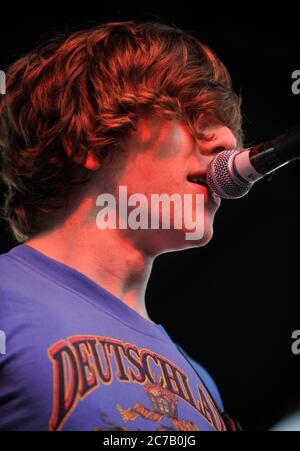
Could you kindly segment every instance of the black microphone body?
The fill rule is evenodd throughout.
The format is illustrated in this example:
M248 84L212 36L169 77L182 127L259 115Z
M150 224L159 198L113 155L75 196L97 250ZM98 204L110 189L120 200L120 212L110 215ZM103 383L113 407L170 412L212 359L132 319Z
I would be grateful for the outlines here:
M291 128L283 134L274 139L237 152L233 150L220 152L210 164L207 173L207 181L210 189L220 197L229 199L240 198L247 194L255 182L290 162L300 158L300 126L296 126Z

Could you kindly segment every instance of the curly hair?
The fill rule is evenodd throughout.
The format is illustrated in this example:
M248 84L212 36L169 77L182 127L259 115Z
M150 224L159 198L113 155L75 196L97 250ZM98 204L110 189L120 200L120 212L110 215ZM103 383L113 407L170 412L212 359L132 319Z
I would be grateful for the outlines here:
M176 27L154 22L128 22L105 23L88 30L82 30L63 37L57 37L27 54L10 66L6 74L7 84L7 94L0 97L0 175L5 189L3 213L16 240L22 242L43 230L43 225L47 217L68 205L70 192L73 186L88 181L92 172L82 167L89 151L100 160L118 149L127 132L134 128L137 119L144 112L153 112L170 119L178 119L185 122L194 136L199 137L205 124L214 121L228 126L241 143L242 138L240 104L240 97L234 92L229 74L222 62L208 46L200 42L192 35Z

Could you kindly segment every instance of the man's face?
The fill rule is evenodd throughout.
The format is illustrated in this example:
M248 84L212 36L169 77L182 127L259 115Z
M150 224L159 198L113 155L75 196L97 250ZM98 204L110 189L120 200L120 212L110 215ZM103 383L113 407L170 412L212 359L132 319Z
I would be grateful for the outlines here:
M205 179L208 166L217 153L223 150L236 148L237 142L232 132L226 127L222 125L211 126L204 130L205 137L213 135L213 139L209 140L202 139L198 140L193 139L186 125L178 121L168 121L161 118L148 116L139 119L135 130L130 132L124 143L125 152L118 152L114 159L108 163L108 167L103 169L103 174L113 173L113 181L112 185L106 178L106 186L109 185L117 198L118 186L126 186L129 196L136 193L145 195L148 200L149 230L129 230L125 232L150 254L158 254L165 251L177 250L206 244L212 238L214 216L222 200L210 192L205 184ZM158 216L156 211L150 213L151 199L152 194L164 194L170 196L176 193L182 200L182 227L178 229L174 225L174 217L179 211L171 208L170 229L161 228L154 230L150 228L151 214ZM198 239L187 240L186 233L192 231L186 224L183 205L186 194L193 200L188 213L194 220L199 219L202 214L195 202L197 193L204 200L202 236ZM200 183L191 182L190 177L200 178ZM160 210L158 219L161 227L162 219L162 213Z

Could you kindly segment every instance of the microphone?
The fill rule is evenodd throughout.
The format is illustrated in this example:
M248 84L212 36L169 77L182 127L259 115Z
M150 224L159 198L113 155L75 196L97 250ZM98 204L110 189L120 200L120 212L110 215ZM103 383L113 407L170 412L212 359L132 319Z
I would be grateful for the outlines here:
M222 198L227 199L233 199L242 197L246 195L252 187L255 182L290 162L300 158L300 126L298 125L287 130L286 132L272 140L239 151L231 150L222 151L213 159L209 165L207 173L207 182L210 190Z

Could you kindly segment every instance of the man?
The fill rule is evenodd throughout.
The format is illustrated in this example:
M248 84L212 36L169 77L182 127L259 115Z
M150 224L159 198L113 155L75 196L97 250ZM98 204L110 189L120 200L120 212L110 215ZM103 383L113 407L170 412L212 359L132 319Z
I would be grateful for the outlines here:
M173 342L162 326L151 321L146 310L144 297L153 259L161 253L205 245L212 238L214 217L221 200L208 190L205 180L208 164L221 150L238 148L241 144L240 102L232 88L229 74L217 56L206 46L179 29L156 23L126 23L105 24L52 42L17 61L7 72L7 93L1 104L1 174L6 188L4 214L19 245L0 258L0 329L6 333L6 354L0 357L0 430L224 430L236 427L227 419L218 390L207 372ZM192 202L149 209L152 194L162 194L168 198ZM203 219L193 223L185 218L199 217Z

